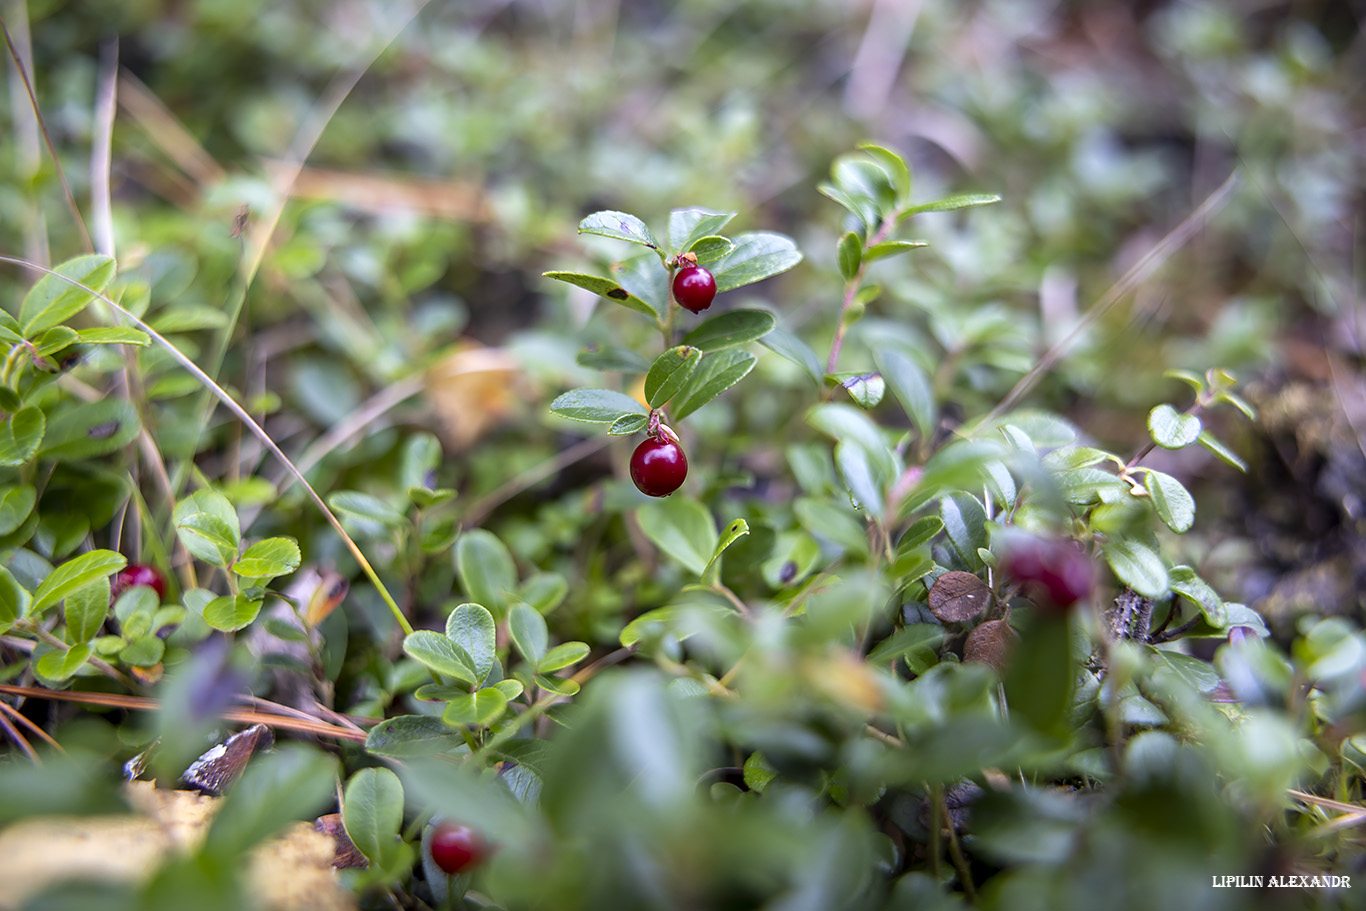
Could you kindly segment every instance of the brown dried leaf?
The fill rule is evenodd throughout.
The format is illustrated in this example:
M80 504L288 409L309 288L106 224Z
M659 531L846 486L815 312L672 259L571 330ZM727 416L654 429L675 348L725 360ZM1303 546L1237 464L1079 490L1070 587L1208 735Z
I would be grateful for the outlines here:
M929 607L934 616L943 622L966 622L979 616L990 606L992 598L990 590L982 580L972 573L960 571L949 571L939 577L929 591Z
M976 662L986 664L999 672L1003 672L1008 654L1013 642L1018 636L1005 619L986 621L976 627L968 636L964 645L963 657L965 662Z

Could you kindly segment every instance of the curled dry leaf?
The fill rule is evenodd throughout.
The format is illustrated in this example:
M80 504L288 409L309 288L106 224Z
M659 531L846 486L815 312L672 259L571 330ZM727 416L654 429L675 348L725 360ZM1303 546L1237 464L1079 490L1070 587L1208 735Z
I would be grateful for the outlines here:
M965 622L980 616L990 604L992 599L990 590L982 580L972 573L960 571L949 571L939 577L929 591L929 608L936 618L943 622Z
M1003 672L1007 656L1014 640L1019 637L1004 618L985 622L977 626L968 636L964 645L963 658L965 662L976 662L988 665L998 672Z
M315 822L314 829L332 839L335 847L331 864L335 869L352 868L363 868L368 866L368 860L355 846L345 829L342 815L338 812L319 817Z

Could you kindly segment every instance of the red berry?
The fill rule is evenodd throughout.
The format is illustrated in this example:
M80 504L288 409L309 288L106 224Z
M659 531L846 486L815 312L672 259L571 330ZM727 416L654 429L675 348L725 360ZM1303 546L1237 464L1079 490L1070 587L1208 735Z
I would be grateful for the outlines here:
M712 274L707 269L694 265L681 268L674 277L672 287L673 297L681 306L693 313L698 313L709 308L717 292L716 282Z
M687 459L677 441L663 435L658 438L653 437L645 440L635 449L630 462L630 475L637 488L649 496L662 497L669 495L683 484L688 471Z
M467 826L445 823L436 826L431 835L429 845L432 859L436 866L449 875L457 875L482 863L490 852L489 846L475 830Z
M164 598L166 589L165 582L161 575L152 567L140 564L131 564L115 575L111 588L111 595L116 598L127 589L142 585L152 587L160 600Z
M1064 540L1023 537L1010 542L999 566L1006 575L1022 585L1027 596L1044 610L1067 611L1078 602L1090 597L1094 586L1094 571L1091 561L1074 542Z

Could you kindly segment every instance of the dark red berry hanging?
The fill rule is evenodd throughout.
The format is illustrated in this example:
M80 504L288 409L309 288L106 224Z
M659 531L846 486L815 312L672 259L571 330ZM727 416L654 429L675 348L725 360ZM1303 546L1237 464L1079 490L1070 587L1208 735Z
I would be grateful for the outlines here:
M676 438L671 431L661 429L659 436L647 439L638 446L631 457L630 466L631 477L638 489L649 496L664 497L678 489L686 479L688 467L687 460Z
M682 307L696 314L710 307L717 291L716 283L712 274L705 268L690 264L679 270L674 277L672 288L674 298Z
M430 837L429 845L432 859L436 866L449 875L456 875L469 870L483 862L490 852L489 846L477 832L470 827L448 823L443 823L436 826Z
M153 588L157 595L158 599L164 598L166 589L165 582L158 571L150 566L139 564L130 564L114 576L111 588L111 594L115 598L124 591L130 588L143 585Z
M1008 544L1000 564L1002 571L1023 587L1024 594L1044 610L1065 611L1091 596L1096 581L1092 562L1076 543L1069 540L1023 537Z

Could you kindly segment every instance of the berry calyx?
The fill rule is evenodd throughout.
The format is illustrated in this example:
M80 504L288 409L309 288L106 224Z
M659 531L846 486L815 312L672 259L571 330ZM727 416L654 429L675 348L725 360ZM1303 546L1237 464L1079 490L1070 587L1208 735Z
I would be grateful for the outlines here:
M443 823L436 826L430 837L429 846L432 859L436 866L448 875L457 875L478 866L489 856L490 848L478 832L467 826L448 823Z
M141 564L130 564L115 575L111 585L111 594L115 599L123 592L131 588L142 585L148 586L154 589L159 600L164 598L166 590L165 582L160 573L153 567Z
M678 270L673 280L672 289L674 299L684 308L695 314L709 308L717 292L716 282L711 272L701 266L691 265Z
M1021 585L1027 597L1043 610L1066 613L1075 605L1091 596L1096 581L1092 562L1075 543L1067 540L1021 537L1011 542L1001 560L1000 567L1004 574Z
M648 496L665 497L677 490L686 479L688 467L687 460L676 438L671 432L661 429L659 436L646 439L633 452L630 462L630 475L637 488Z

